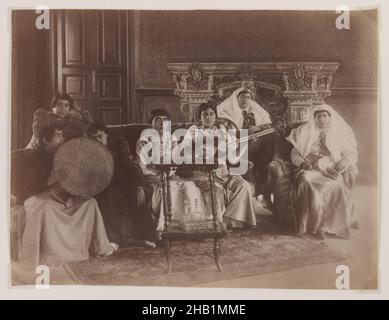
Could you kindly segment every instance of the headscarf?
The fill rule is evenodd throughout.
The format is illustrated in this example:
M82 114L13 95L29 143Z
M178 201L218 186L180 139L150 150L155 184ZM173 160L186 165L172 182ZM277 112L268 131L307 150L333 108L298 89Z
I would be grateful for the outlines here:
M316 126L315 119L315 112L322 111L327 111L330 115L330 122L326 136L326 145L335 161L339 161L343 156L347 156L351 164L356 165L357 161L357 144L354 133L351 128L339 114L328 104L320 104L322 105L317 105L311 108L310 114L308 122L292 130L287 140L291 142L302 157L306 158L311 151L312 147L319 137L321 129Z
M248 107L244 109L241 109L238 103L238 96L240 92L247 89L241 87L234 91L231 96L224 100L221 104L217 106L218 113L218 117L226 118L232 122L236 125L239 130L243 127L244 119L242 113L243 110L254 113L255 125L259 126L260 125L271 123L271 121L269 113L255 101L251 100Z

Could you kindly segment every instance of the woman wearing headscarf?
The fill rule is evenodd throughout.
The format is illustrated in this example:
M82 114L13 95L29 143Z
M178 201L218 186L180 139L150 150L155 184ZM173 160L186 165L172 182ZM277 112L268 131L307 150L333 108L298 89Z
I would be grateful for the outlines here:
M54 95L50 104L50 110L39 109L34 112L34 116L32 128L33 134L26 148L27 149L36 149L40 147L39 134L40 130L48 125L52 125L53 124L61 126L66 140L77 137L82 137L86 131L89 124L93 122L93 119L89 111L85 110L81 111L74 107L74 102L70 95L64 92L59 92Z
M353 205L350 190L358 173L357 164L357 143L353 131L341 116L328 104L322 104L313 107L307 123L293 130L287 139L293 144L294 148L291 153L292 163L302 169L297 175L298 189L297 227L299 233L311 233L324 240L326 232L344 238L350 238L350 227L358 227L353 215Z
M145 195L143 187L143 177L139 165L133 161L128 143L123 137L111 133L104 123L100 122L94 122L87 128L87 136L98 141L109 149L114 161L114 173L111 181L107 188L95 196L102 214L108 237L112 241L121 245L140 244L147 246L152 246L154 245L145 238L145 217L144 212Z
M223 229L239 229L244 227L248 228L256 226L256 220L252 200L252 192L250 184L238 175L231 175L226 164L219 164L215 171L214 188L217 215ZM191 145L197 142L202 143L205 137L206 144L203 147L205 155L213 157L215 149L218 149L217 144L213 150L207 143L212 142L214 137L220 137L219 144L224 138L224 141L232 141L235 137L228 137L228 133L225 127L216 122L218 115L216 107L211 104L203 103L198 108L198 117L200 120L197 125L192 125L188 130L183 142L184 145ZM195 183L201 190L206 207L210 209L212 205L209 182L208 179L208 173L200 170L194 170L192 178ZM234 161L238 159L225 159ZM210 147L211 152L207 151Z
M231 96L226 99L219 105L217 107L219 117L225 118L231 121L236 125L238 129L249 129L249 135L259 130L262 125L271 124L270 114L256 102L252 98L252 93L249 89L241 87L234 91Z
M177 143L174 135L164 133L164 126L169 120L169 115L167 111L163 109L154 109L151 113L150 122L155 136L149 135L150 131L147 130L143 131L136 145L137 162L141 169L143 178L146 200L146 207L147 223L146 238L154 240L160 240L165 223L164 214L163 193L161 181L161 172L153 165L157 163L151 158L154 152L160 163L163 163L164 157L174 149ZM207 215L200 191L193 181L188 180L176 175L174 170L169 171L169 179L171 211L172 215L170 223L179 228L188 226L189 221L184 221L184 215L199 220L200 217L205 215L211 221L212 216Z
M272 122L268 112L256 102L252 98L252 92L246 88L239 88L233 92L231 96L224 100L221 104L217 106L218 116L221 118L227 119L235 125L237 129L247 129L249 135L270 128ZM269 193L266 187L267 171L266 167L272 160L274 152L272 135L268 135L250 140L248 152L249 160L254 163L256 196L261 193L265 195L265 201ZM247 176L247 180L253 180Z

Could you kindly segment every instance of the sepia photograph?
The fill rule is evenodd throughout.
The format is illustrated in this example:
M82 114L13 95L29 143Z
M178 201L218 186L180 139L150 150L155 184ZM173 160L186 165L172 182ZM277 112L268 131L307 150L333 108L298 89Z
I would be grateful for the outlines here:
M376 290L380 288L379 265L380 236L379 137L380 92L379 7L354 9L343 6L329 10L225 10L55 9L41 6L36 8L9 8L9 33L11 41L9 92L8 203L9 270L8 281L11 289L53 285L68 286L90 286L285 289Z

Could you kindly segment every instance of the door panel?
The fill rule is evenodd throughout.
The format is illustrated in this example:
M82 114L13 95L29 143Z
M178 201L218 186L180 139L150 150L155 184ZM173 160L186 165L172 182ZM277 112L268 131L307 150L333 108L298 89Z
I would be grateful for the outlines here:
M122 57L121 50L122 45L121 40L121 16L120 12L116 11L103 11L98 13L98 44L99 48L98 65L101 66L121 66Z
M83 11L73 10L60 11L56 16L57 30L57 59L53 59L58 61L57 71L58 91L68 92L75 101L76 108L82 109L88 109L92 111L91 104L90 85L88 88L88 82L90 81L89 50L86 33L88 32L87 27L87 13Z
M58 12L57 19L57 51L59 64L57 69L58 89L69 93L74 99L78 108L90 110L95 119L102 121L107 124L119 124L127 122L128 96L128 89L127 46L127 13L122 11L98 10L67 10Z
M121 11L98 11L96 15L97 36L95 65L97 86L96 85L95 103L98 116L104 123L113 124L117 124L126 122L127 116L127 107L128 99L126 87L127 85L127 61L126 57L127 53L126 22L126 13Z
M66 43L63 47L63 55L64 59L63 64L66 67L74 66L85 67L85 53L86 49L85 38L85 13L77 11L68 12L70 11L64 13L64 22L63 26L64 32L64 36L63 41Z

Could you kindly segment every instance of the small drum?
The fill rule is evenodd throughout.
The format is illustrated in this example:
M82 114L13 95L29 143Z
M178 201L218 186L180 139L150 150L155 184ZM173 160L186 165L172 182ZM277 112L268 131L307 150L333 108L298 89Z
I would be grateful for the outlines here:
M64 143L58 150L55 155L53 169L55 171L62 169L66 172L65 176L59 181L60 186L69 193L75 196L80 196L86 192L89 196L93 196L104 190L109 184L113 176L114 168L114 163L113 158L109 150L102 144L95 140L87 138L76 138Z

